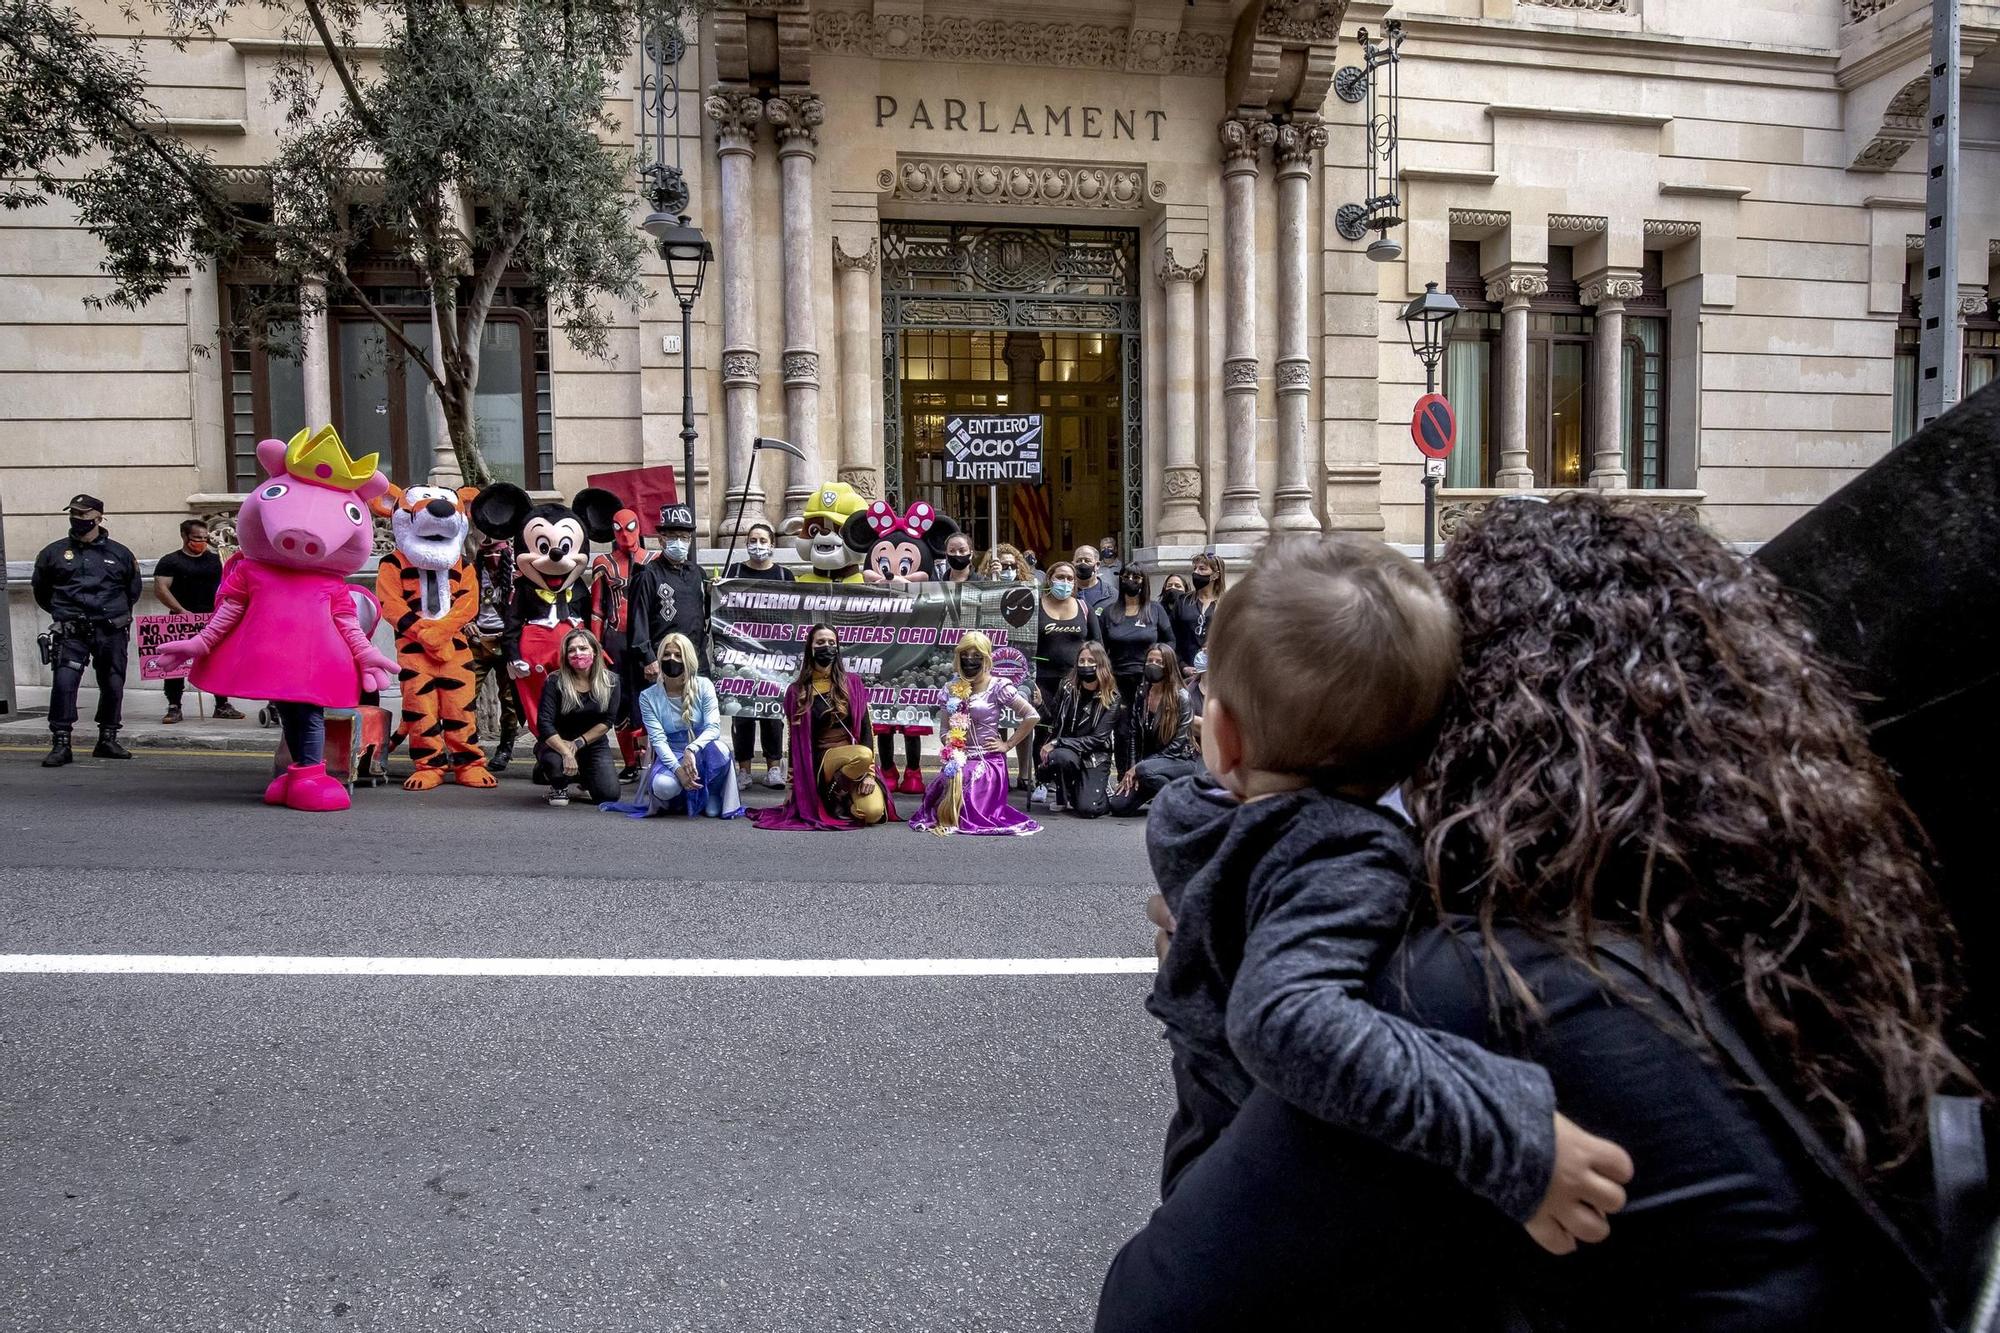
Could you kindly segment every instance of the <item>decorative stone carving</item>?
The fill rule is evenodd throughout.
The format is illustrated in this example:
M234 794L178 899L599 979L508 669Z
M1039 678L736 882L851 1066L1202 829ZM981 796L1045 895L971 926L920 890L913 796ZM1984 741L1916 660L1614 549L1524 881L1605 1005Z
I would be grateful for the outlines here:
M1963 318L1971 318L1983 314L1991 301L1983 290L1976 288L1963 289L1958 293L1956 305L1959 316Z
M1486 300L1498 304L1523 304L1548 292L1549 286L1546 271L1515 266L1488 281L1486 287Z
M1280 360L1276 366L1276 384L1279 392L1295 391L1309 392L1312 375L1310 360Z
M1906 234L1905 240L1906 250L1911 253L1921 253L1924 248L1924 237L1920 234Z
M1582 215L1553 214L1548 216L1547 222L1548 229L1553 232L1589 233L1598 233L1606 230L1608 223L1607 218Z
M1579 288L1579 303L1588 306L1597 306L1608 300L1621 302L1636 299L1643 292L1643 284L1640 276L1625 274L1607 274L1593 277Z
M1197 283L1205 279L1207 268L1208 253L1206 248L1192 264L1184 264L1176 261L1171 247L1165 247L1163 252L1159 273L1162 283L1186 282Z
M1278 136L1278 127L1267 120L1245 117L1231 117L1221 121L1218 132L1226 163L1248 163L1252 171L1263 148L1274 143Z
M809 92L774 95L763 106L764 117L773 125L782 153L789 149L809 152L817 148L819 127L823 124L825 116L824 102L817 94Z
M871 468L840 468L838 474L838 479L850 486L859 494L870 501L878 497L877 473Z
M738 383L757 384L761 378L759 353L747 350L729 351L723 355L721 365L725 383Z
M1510 225L1512 216L1509 212L1489 210L1451 209L1448 214L1449 225L1453 228L1473 230L1503 228Z
M1019 159L934 157L902 155L897 170L880 172L877 184L900 200L936 203L975 203L1077 208L1129 209L1142 206L1148 192L1144 166L1083 166Z
M1565 10L1611 14L1626 14L1632 12L1631 0L1517 0L1517 3Z
M1164 495L1170 499L1197 499L1201 493L1201 474L1199 468L1186 467L1166 469L1163 480Z
M1880 129L1857 154L1849 169L1862 172L1880 172L1889 170L1897 164L1911 146L1924 138L1929 102L1928 77L1921 75L1906 82L1891 99L1884 110Z
M1229 50L1229 34L1176 32L1155 28L1128 29L1125 25L943 15L875 14L860 10L820 10L812 15L812 41L819 50L884 58L918 59L987 64L1028 65L1214 76L1223 73Z
M754 139L758 125L764 116L764 104L755 94L739 88L716 85L704 102L704 112L716 125L721 149L727 151L733 148L748 149Z
M1852 23L1861 21L1888 7L1892 0L1846 0L1847 22Z
M1348 5L1343 0L1267 0L1258 23L1258 36L1274 40L1299 43L1333 44L1338 41L1340 25Z
M879 251L878 242L871 239L859 255L850 255L845 252L838 236L833 238L833 264L836 271L856 270L872 273L877 269Z
M789 350L782 355L782 372L784 382L788 384L818 384L819 358L817 352L804 350Z
M1476 501L1445 503L1438 508L1438 531L1441 538L1448 540L1455 537L1484 510L1488 501Z
M1689 240L1699 236L1701 225L1698 221L1646 219L1643 225L1644 234L1650 238L1673 240Z
M1912 145L1913 140L1880 136L1870 140L1857 154L1849 169L1856 171L1885 172L1893 169Z
M1224 392L1254 392L1258 382L1259 363L1254 359L1233 359L1224 361Z
M1274 127L1274 159L1280 168L1293 167L1309 167L1313 154L1326 146L1329 137L1327 128L1322 123L1315 122L1306 124L1290 123Z

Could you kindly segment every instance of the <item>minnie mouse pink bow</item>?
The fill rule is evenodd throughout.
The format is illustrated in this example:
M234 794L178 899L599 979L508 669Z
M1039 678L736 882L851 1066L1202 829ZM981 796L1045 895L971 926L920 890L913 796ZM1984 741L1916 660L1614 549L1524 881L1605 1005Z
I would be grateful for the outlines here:
M877 499L866 509L866 522L879 538L886 538L899 531L906 532L920 539L933 527L937 519L935 507L924 501L913 502L900 517L890 503Z

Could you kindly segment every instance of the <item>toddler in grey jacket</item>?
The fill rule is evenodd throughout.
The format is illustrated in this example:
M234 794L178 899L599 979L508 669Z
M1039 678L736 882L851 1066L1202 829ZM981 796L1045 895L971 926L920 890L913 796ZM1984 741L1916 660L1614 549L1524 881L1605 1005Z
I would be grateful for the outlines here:
M1163 1193L1226 1127L1257 1082L1311 1114L1447 1170L1559 1253L1609 1234L1605 1217L1622 1205L1632 1166L1621 1149L1561 1117L1544 1070L1381 1012L1365 998L1372 973L1409 915L1416 855L1408 824L1377 801L1421 761L1457 666L1456 628L1450 610L1424 571L1380 542L1351 537L1273 538L1218 608L1211 629L1202 746L1210 775L1176 782L1155 799L1148 830L1148 852L1162 893L1152 912L1171 937L1147 1008L1167 1026L1179 1100L1165 1155Z

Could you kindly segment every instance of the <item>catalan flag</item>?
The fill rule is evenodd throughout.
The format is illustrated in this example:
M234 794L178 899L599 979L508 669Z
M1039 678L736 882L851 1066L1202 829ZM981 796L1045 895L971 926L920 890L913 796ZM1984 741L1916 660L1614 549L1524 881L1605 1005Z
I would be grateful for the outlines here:
M1040 559L1048 559L1053 542L1052 515L1046 484L1010 486L1010 515L1017 545L1022 549L1035 551Z

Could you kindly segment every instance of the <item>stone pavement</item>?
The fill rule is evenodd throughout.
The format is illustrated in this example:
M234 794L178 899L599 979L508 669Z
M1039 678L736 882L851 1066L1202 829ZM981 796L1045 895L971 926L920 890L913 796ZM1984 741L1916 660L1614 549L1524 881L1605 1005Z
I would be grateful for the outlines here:
M164 696L156 689L135 690L128 685L124 700L124 723L119 735L128 747L266 752L275 751L278 737L277 727L263 728L256 721L258 704L238 701L237 705L247 716L242 721L220 721L203 715L212 704L212 698L189 689L183 702L185 722L169 725L159 721L165 710ZM22 686L18 691L19 715L0 720L0 746L46 746L48 687ZM88 686L79 691L77 736L94 743L97 690Z

